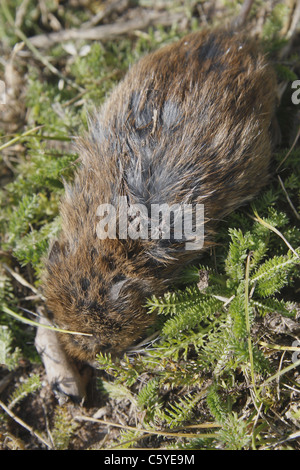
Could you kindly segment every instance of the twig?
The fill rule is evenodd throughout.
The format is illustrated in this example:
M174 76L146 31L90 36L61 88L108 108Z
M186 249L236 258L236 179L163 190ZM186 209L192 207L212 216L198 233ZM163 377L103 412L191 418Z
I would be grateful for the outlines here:
M251 10L254 0L244 0L244 2L241 8L240 12L236 18L232 21L232 27L235 28L239 28L244 25L249 14Z
M289 21L286 31L283 31L283 34L284 38L288 39L288 40L287 44L283 47L279 53L279 59L281 60L286 57L290 52L292 48L295 39L297 35L297 27L299 22L300 14L300 4L299 0L294 0L294 4L293 9L290 14Z
M257 343L269 349L271 349L283 351L299 351L300 353L300 347L288 346L283 346L275 344L271 344L263 341L260 341Z
M29 288L31 290L37 295L41 296L36 288L29 283L19 274L14 271L8 266L4 263L2 263L2 265L7 272L13 277L22 285L25 287Z
M291 20L289 29L286 36L290 39L295 33L297 29L297 27L300 17L300 4L299 0L295 0L294 9L291 16Z
M39 48L48 48L54 45L54 44L72 40L92 40L96 41L103 40L108 40L131 33L137 30L144 30L152 25L157 24L164 26L168 26L182 20L182 13L177 13L171 14L168 12L164 13L158 12L148 12L144 17L140 18L118 23L103 25L88 29L79 29L65 30L48 34L37 35L29 38L29 41L32 46Z
M119 13L125 10L129 5L129 0L115 0L111 2L110 2L106 5L97 13L88 21L82 24L81 27L83 29L90 29L90 28L95 26L99 23L106 17L110 15L111 13L115 12Z
M30 0L23 0L23 1L19 7L17 8L16 13L15 26L19 28L21 27L24 19L27 12L27 8L29 4Z
M49 448L53 448L52 447L49 441L48 441L35 431L32 427L27 424L13 412L1 401L0 400L0 405L3 410L15 421L23 427L33 435L40 441Z
M277 443L277 445L280 445L290 440L297 439L299 439L300 437L300 431L296 431L296 432L291 434L282 440Z

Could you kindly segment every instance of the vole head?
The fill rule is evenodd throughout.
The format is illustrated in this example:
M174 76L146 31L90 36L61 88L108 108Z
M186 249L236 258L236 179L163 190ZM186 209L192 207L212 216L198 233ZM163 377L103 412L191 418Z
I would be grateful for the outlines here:
M144 307L145 299L151 295L155 280L145 273L139 277L133 274L130 261L114 247L110 246L111 250L99 252L97 248L84 246L71 250L66 242L55 242L51 250L46 264L47 272L44 284L44 292L52 320L58 327L76 332L89 334L90 336L61 333L60 338L65 349L70 356L82 360L92 361L99 352L109 352L114 356L122 353L143 334L147 326L153 322L151 315L147 314Z

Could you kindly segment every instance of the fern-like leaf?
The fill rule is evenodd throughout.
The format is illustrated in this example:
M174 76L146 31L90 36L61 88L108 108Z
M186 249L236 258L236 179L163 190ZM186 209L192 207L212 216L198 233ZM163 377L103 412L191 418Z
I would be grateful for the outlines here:
M297 312L294 304L283 300L279 300L270 297L266 299L260 300L251 300L251 304L257 311L262 317L269 313L278 313L285 316L289 317L294 318Z
M268 297L278 292L290 282L289 275L297 264L300 264L300 258L298 257L290 251L286 255L276 256L266 261L259 267L251 278L251 284L256 284L256 288L259 294L263 297Z
M223 305L222 302L214 297L203 297L203 301L198 300L198 303L191 302L189 308L185 307L182 311L165 322L162 331L163 335L174 337L180 335L183 331L187 329L191 331L196 327L201 327L201 322L202 322L208 319L213 319L214 316L216 316L218 311L221 310Z
M209 387L206 399L207 404L210 411L210 412L215 419L217 423L224 423L228 415L228 411L226 403L223 402L218 392L218 389L215 383L211 387Z
M222 429L218 433L220 440L224 445L226 450L246 450L251 442L251 436L248 431L247 421L239 419L236 413L231 413L226 419L223 423Z
M21 384L14 390L9 399L8 407L11 409L20 401L25 398L28 394L32 393L39 389L41 386L40 378L39 378L38 374L34 374L30 376Z
M156 419L159 419L161 421L166 422L171 429L177 427L182 424L189 419L190 419L193 414L193 410L195 406L199 400L199 394L189 394L184 397L180 399L177 403L171 404L166 408L162 410L161 409L156 412Z

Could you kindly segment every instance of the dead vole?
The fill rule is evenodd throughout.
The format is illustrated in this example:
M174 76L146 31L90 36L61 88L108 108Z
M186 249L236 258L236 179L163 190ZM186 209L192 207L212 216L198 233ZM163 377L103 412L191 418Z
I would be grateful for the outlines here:
M153 294L159 295L166 291L181 268L200 255L203 248L200 243L187 247L186 243L193 242L179 224L175 233L176 217L184 207L204 207L204 248L211 243L216 224L229 213L254 197L267 182L271 145L270 129L274 114L276 91L275 76L264 55L252 40L248 41L241 34L225 30L192 33L175 43L146 56L133 66L105 103L91 119L88 133L78 145L81 164L72 186L67 187L61 210L63 224L59 240L52 245L46 265L44 292L53 322L62 328L93 335L87 336L60 334L59 338L68 355L79 360L93 360L99 351L120 354L141 337L155 318L145 312L145 300ZM171 228L169 237L158 237L150 222L152 208L162 206L176 209L170 219ZM143 236L133 236L136 226L143 229ZM193 230L198 221L194 217ZM130 209L139 207L138 213ZM148 210L149 220L144 215ZM124 229L124 220L129 223Z

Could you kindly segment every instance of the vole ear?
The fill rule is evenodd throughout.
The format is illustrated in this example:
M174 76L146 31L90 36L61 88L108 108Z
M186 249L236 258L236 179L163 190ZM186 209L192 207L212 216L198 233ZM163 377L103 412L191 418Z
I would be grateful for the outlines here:
M111 288L109 294L110 299L113 300L117 300L119 297L120 292L122 288L130 279L126 278L115 283Z
M54 264L60 261L61 257L63 256L67 256L69 252L69 244L67 243L60 243L57 239L52 245L50 248L48 256L48 260L50 264Z

